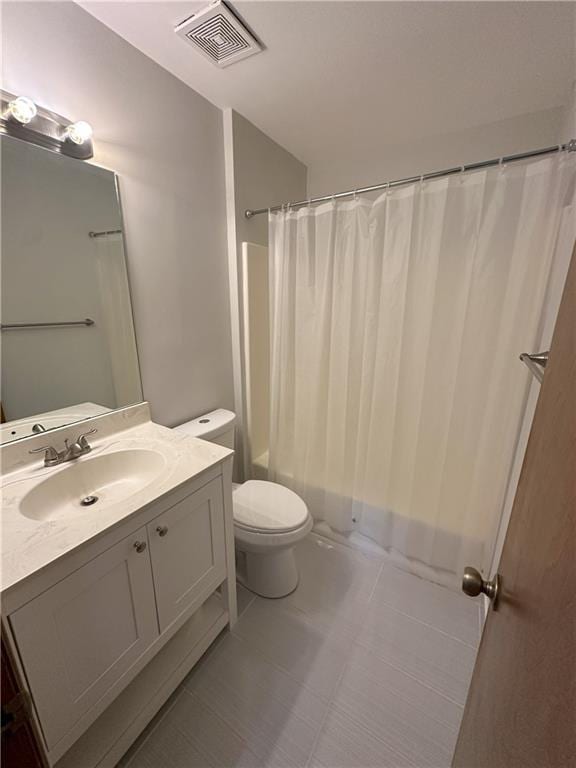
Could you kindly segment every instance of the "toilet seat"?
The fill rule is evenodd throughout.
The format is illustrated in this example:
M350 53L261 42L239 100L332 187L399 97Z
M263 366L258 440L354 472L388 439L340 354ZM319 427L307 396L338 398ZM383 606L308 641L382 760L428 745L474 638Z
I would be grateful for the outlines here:
M248 532L252 531L261 534L274 534L289 533L300 529L308 521L308 510L305 503L296 493L281 485L268 481L250 480L233 489L233 513L235 526Z

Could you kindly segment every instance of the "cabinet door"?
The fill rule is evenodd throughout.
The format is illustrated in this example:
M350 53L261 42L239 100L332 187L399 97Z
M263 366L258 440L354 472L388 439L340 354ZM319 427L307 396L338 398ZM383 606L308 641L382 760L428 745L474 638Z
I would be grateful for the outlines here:
M12 614L10 621L48 747L52 748L134 663L158 635L158 631L149 553L146 543L146 529L142 528L89 562Z
M177 504L148 524L148 531L160 629L162 632L184 612L200 605L212 590L222 582L226 575L224 524L224 515L221 480L217 478Z

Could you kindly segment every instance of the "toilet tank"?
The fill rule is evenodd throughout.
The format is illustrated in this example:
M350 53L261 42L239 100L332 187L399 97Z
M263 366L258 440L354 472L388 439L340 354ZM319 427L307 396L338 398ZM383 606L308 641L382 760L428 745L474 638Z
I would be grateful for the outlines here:
M191 436L206 440L233 449L234 447L234 428L236 417L234 413L225 409L217 409L174 428Z

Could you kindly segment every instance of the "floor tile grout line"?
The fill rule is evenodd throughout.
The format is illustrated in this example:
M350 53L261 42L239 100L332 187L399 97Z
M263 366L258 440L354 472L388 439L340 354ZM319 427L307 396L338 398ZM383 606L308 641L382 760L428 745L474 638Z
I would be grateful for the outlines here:
M401 746L395 746L380 735L367 725L365 721L360 720L357 716L348 712L345 707L337 703L333 703L333 708L336 712L347 719L353 724L364 731L369 736L385 745L405 760L413 761L406 753ZM428 738L431 743L441 751L450 752L444 744L438 742L432 735L426 738ZM417 764L413 762L409 763L416 768ZM445 724L434 721L438 724L443 725ZM458 734L454 734L455 739ZM427 768L431 768L428 764ZM451 757L450 753L448 756Z
M234 637L245 645L250 648L254 647L262 656L267 662L277 670L288 676L293 682L303 689L317 698L324 703L329 703L329 699L316 691L304 682L294 676L292 672L279 664L264 650L262 650L261 646L252 646L248 640L240 635L237 634L232 630Z
M253 751L246 742L243 736L230 724L208 703L195 692L184 688L184 693L193 700L199 703L208 709L214 716L218 720L240 739L240 740L251 752ZM201 751L205 751L201 749Z
M247 749L257 758L258 757L249 746L244 738L233 728L211 707L204 701L183 687L182 692L184 695L201 704L209 710L224 726L235 734L239 738L243 745ZM174 725L174 727L183 737L187 743L188 743L202 755L204 756L210 767L214 766L211 756L206 748L193 737L189 736L188 732Z
M242 612L238 614L237 621L244 616L255 601L257 599L257 595L244 587L237 580L236 584L241 586L250 593L251 597L250 601L245 607Z
M283 669L275 665L267 659L266 661L278 671L292 680L298 689L310 694L315 698L319 699L324 704L328 704L327 700L323 698L306 687L301 682L296 680ZM290 705L273 694L269 694L271 698L289 712L300 721L306 724L310 722L300 714L291 709ZM206 672L214 683L220 684L225 688L230 689L234 692L241 698L238 690L234 691L233 687L225 680L221 682L209 669ZM182 686L190 694L200 696L192 688L188 688L184 680ZM244 645L248 644L239 638L235 638ZM241 699L250 706L253 706L245 699Z
M368 725L366 720L361 719L352 709L336 702L332 705L332 709L348 719L353 723L361 727L374 737L379 739L398 752L401 752L404 757L409 758L403 751L401 747L395 747L380 736L373 728ZM437 734L430 733L423 736L431 744L440 750L449 751L445 743L445 738L439 738ZM458 729L454 729L445 723L436 719L432 718L434 726L442 726L453 740L455 741L458 735ZM418 730L415 726L412 726L413 730L417 731L419 736L423 735ZM424 712L421 708L419 711Z
M394 665L379 658L381 662L397 672L415 682L419 685L448 702L454 705L459 711L458 713L461 719L465 705L460 704L441 692ZM429 713L426 707L419 702L411 701L402 697L402 694L380 682L377 685L388 692L393 696L398 698L402 698L409 707L413 708L426 715L435 723L448 729L452 728L451 724L445 720L441 720ZM345 707L333 700L332 705L340 710L345 711ZM347 715L351 718L354 719L354 715Z
M316 750L323 730L334 704L336 696L346 672L352 661L352 652L356 644L356 635L353 639L345 662L338 676L330 697L327 703L326 711L318 730L311 749L308 760L304 768L308 768ZM382 564L375 582L373 590L375 589L383 564ZM369 599L368 604L371 603Z
M338 706L335 702L331 702L330 706L328 709L321 728L308 761L304 768L308 768L316 750L322 731L331 711L334 711L341 716L347 719L352 724L376 741L382 744L399 757L404 760L411 760L397 748L372 731L367 728L365 724L351 717ZM411 761L410 765L406 764L401 768L416 768L416 764ZM340 679L338 685L342 681Z
M328 718L335 698L336 693L344 676L346 670L350 662L349 657L343 665L340 673L338 676L331 695L327 703L326 711L320 724L314 740L306 763L304 768L309 768L311 761L312 760Z
M385 562L384 559L381 564L372 589L368 598L368 603L371 603L373 598L380 579L380 577L384 568Z
M419 618L398 608L384 599L382 599L382 603L393 610L433 629L455 640L476 650L479 642L475 644L473 644L439 628L434 625ZM386 567L396 567L390 564L384 559L381 564L375 583L368 598L368 602L371 604L383 571ZM435 584L411 573L411 572L396 568L396 570L400 570L401 572L414 577L420 579L428 584ZM478 615L481 608L479 605L479 611L476 612L476 625L481 617ZM480 622L480 631L481 629L481 620Z
M370 653L376 657L380 663L384 664L421 685L459 708L463 710L465 705L457 701L444 692L439 690L432 685L422 680L415 675L397 666L391 662L383 658L370 647L358 641L356 644L357 648Z
M370 646L364 644L360 641L355 641L360 648L374 654L382 663L386 664L397 671L416 681L424 687L436 693L453 704L463 709L465 705L452 698L442 691L427 683L404 669L395 665L379 656Z
M383 600L382 603L388 608L398 613L443 635L463 645L464 645L477 652L478 646L466 641L451 634L430 623L418 618L417 617L398 608L394 605Z
M146 735L126 764L123 768L128 768L134 759L167 716L171 711L177 702L183 690L183 680L169 697L165 703L167 703L169 699L173 697L173 699L162 715ZM139 733L138 739L141 735Z
M208 709L223 725L230 730L255 757L259 760L260 756L255 752L253 748L247 740L232 723L220 713L203 697L198 693L185 689L185 691L190 697L198 702ZM207 752L199 746L193 739L192 742L197 749L205 754ZM278 749L285 755L287 755L283 747L278 746Z

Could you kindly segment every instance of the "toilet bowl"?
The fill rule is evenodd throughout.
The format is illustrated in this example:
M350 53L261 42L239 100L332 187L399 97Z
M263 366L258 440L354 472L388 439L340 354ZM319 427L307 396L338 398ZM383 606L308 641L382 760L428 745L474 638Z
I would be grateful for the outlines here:
M276 483L257 480L250 480L233 489L233 501L235 540L237 553L237 574L239 581L256 594L271 598L283 597L296 589L298 582L298 573L293 547L312 530L312 519L304 502L298 495L289 489Z
M311 531L313 522L305 502L293 491L277 483L259 480L249 480L242 484L233 484L233 511L238 581L254 593L269 598L282 598L296 589L298 582L298 572L293 547ZM233 448L235 413L220 408L175 428L190 435Z

